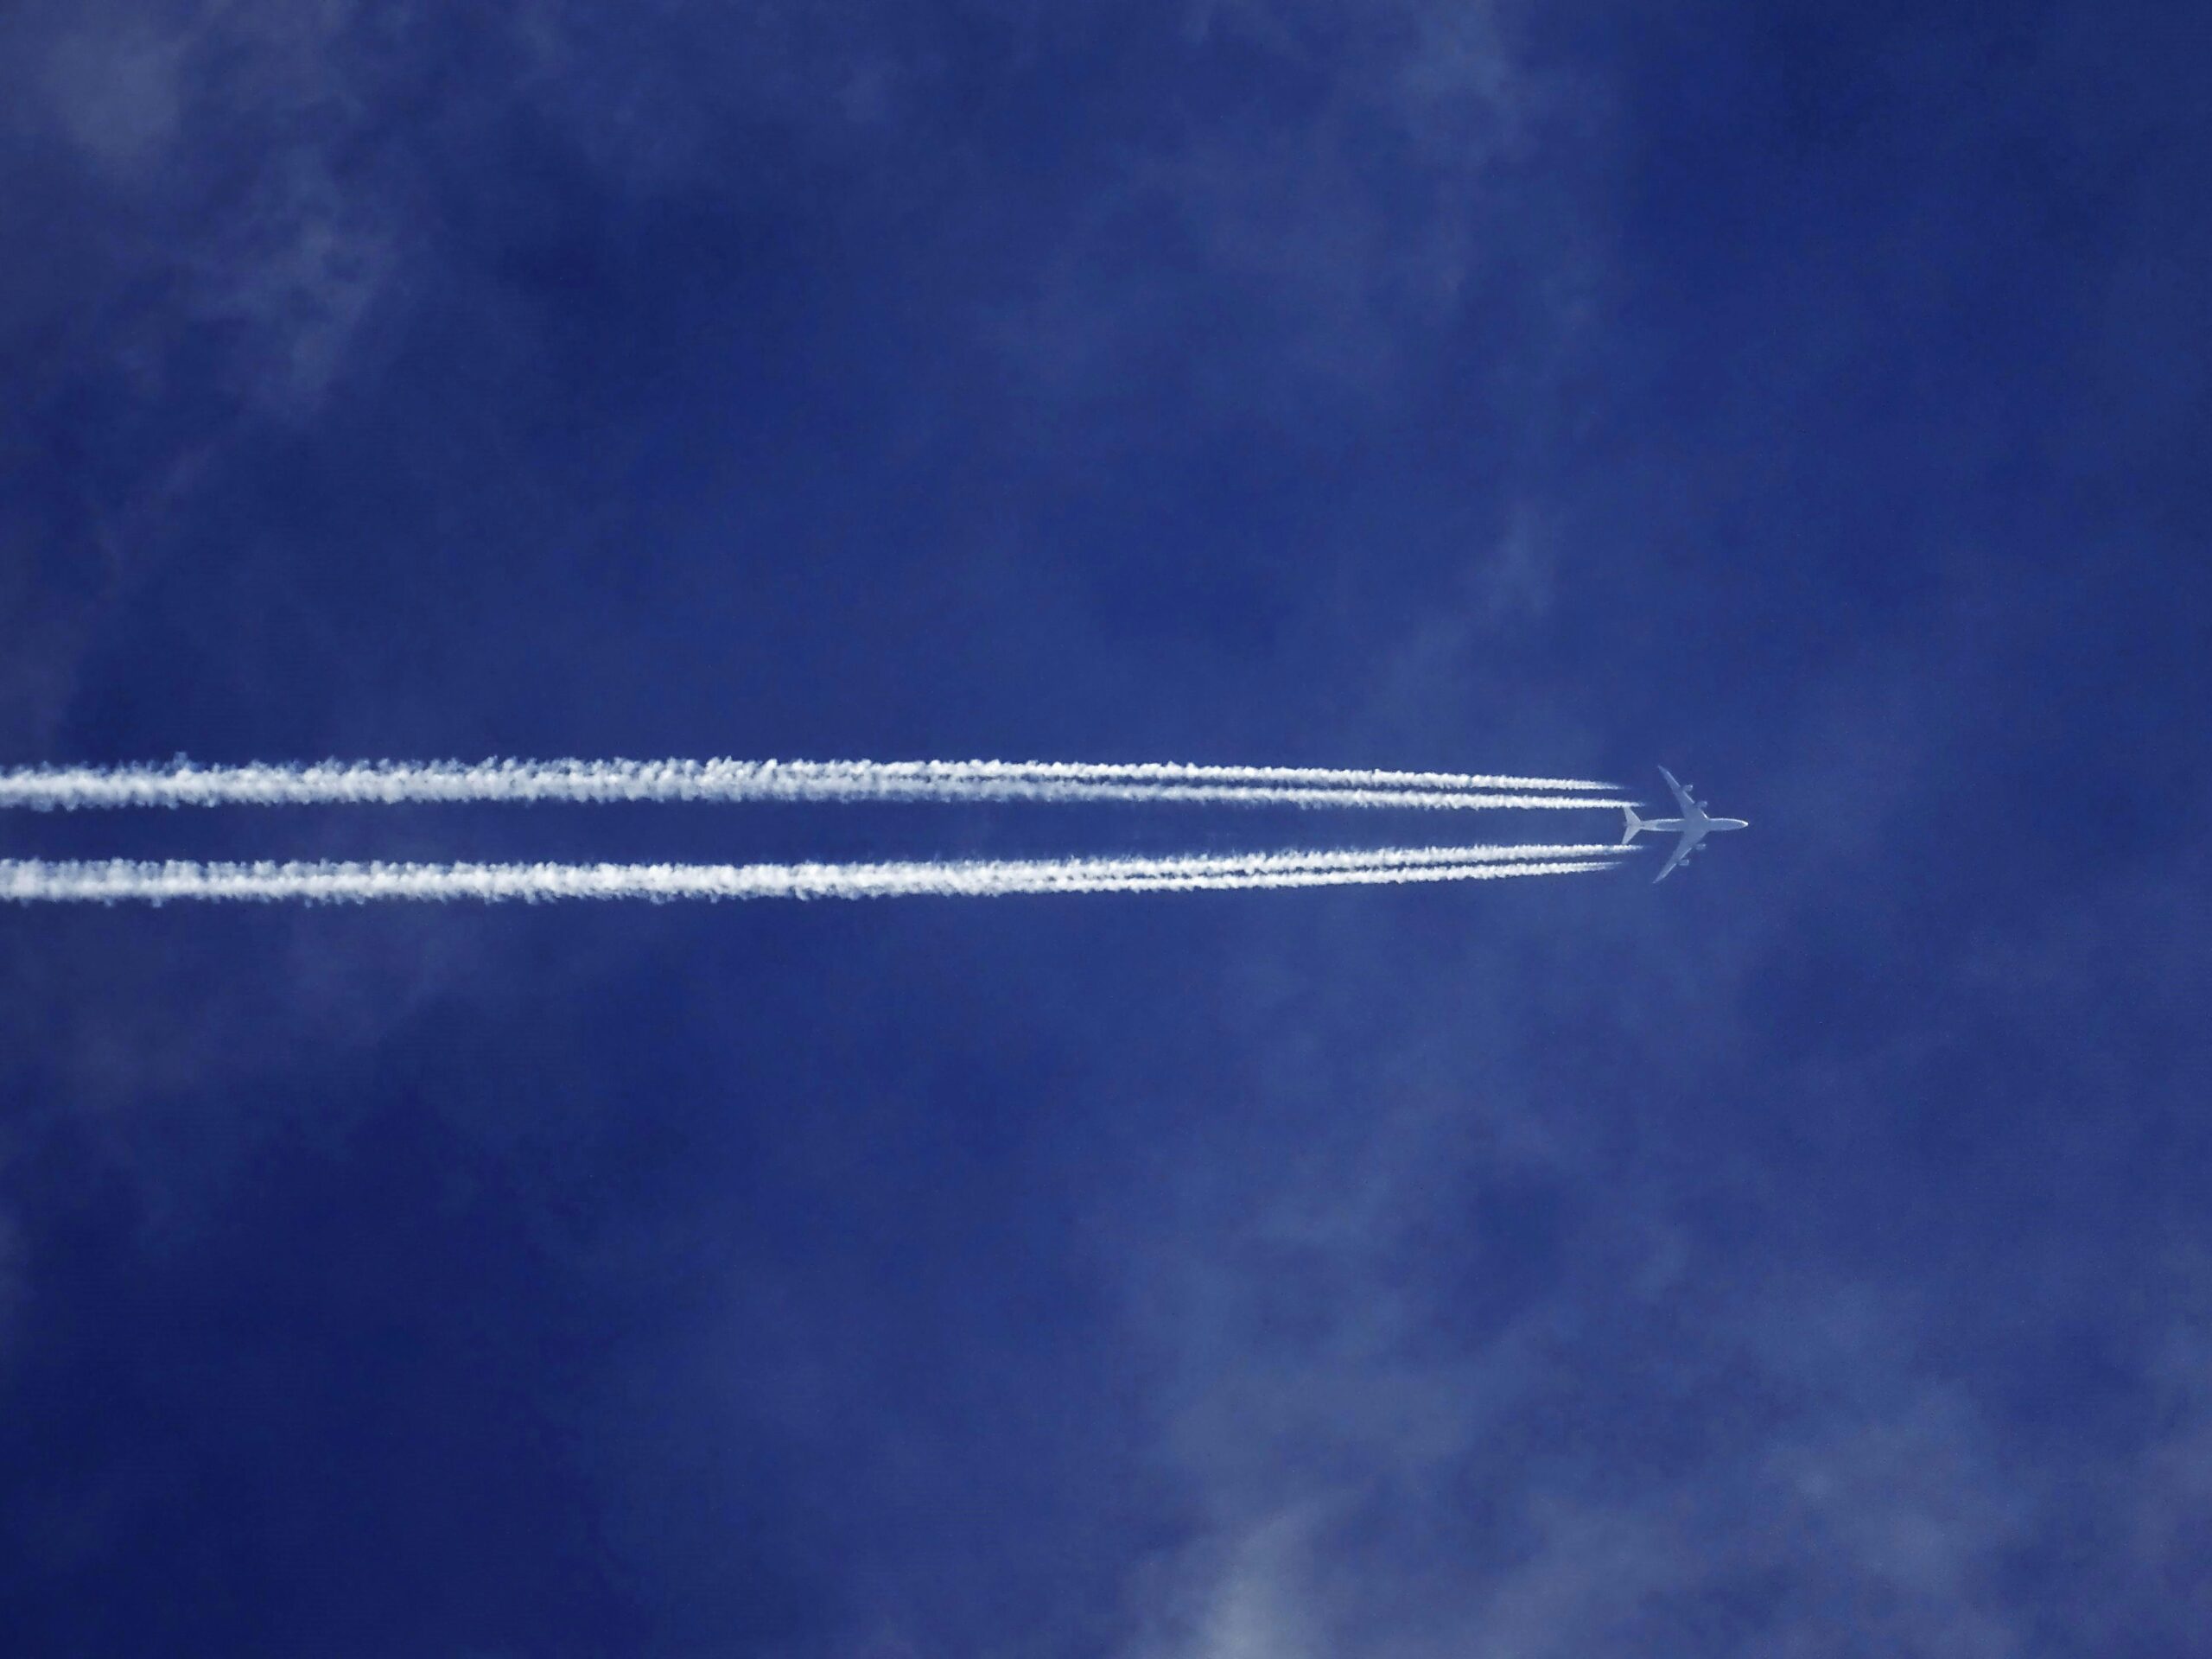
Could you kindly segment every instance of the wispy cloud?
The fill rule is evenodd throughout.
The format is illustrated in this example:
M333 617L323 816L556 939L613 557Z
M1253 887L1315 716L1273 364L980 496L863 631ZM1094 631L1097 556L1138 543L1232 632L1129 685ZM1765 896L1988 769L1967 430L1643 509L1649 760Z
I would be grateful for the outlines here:
M1183 365L1179 389L1195 408L1296 429L1312 401L1389 405L1421 372L1425 350L1449 336L1485 298L1513 306L1513 353L1541 362L1574 326L1589 260L1580 221L1563 199L1531 201L1529 179L1510 169L1529 145L1580 143L1595 102L1533 61L1519 41L1515 7L1412 0L1357 6L1330 0L1220 0L1191 9L1187 40L1195 67L1262 59L1303 95L1279 108L1242 103L1204 119L1161 117L1037 275L1030 299L1007 308L996 321L1000 348L1032 373L1040 398L1084 404L1123 395L1131 361ZM1126 249L1158 249L1160 257L1132 263Z
M21 1241L17 1226L5 1210L0 1210L0 1380L4 1380L5 1366L12 1356L13 1337L22 1287ZM5 1147L0 1147L0 1161L5 1159Z

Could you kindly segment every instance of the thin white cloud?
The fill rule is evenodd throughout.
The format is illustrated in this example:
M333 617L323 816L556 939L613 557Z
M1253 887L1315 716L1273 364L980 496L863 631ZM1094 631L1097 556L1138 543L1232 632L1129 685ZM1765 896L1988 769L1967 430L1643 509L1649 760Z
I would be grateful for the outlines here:
M369 321L403 264L405 233L395 207L373 189L340 187L320 155L299 154L264 173L225 237L199 259L194 308L203 320L243 326L248 344L237 372L243 383L266 408L296 416L311 412L344 372Z
M6 1367L13 1355L14 1338L23 1281L22 1243L18 1227L4 1210L0 1210L0 1378L4 1378ZM0 1150L0 1170L4 1170L4 1152Z
M54 42L44 67L45 96L70 140L111 176L127 179L141 173L161 157L176 138L184 104L181 79L185 41L159 30L149 18L94 19Z
M715 146L734 123L768 123L827 142L887 145L930 50L887 5L704 8L648 1L615 11L567 0L465 18L449 8L351 0L32 0L0 25L0 118L78 158L88 181L77 191L99 229L99 272L79 272L67 306L90 315L79 354L152 353L152 373L189 330L221 345L230 385L251 411L300 421L377 360L380 310L399 319L440 256L441 222L423 204L442 192L486 182L481 169L503 150L486 136L518 109L550 116L574 151L624 189L646 190L728 175ZM453 81L443 69L464 35L470 74Z
M1037 275L1032 294L993 318L991 337L1046 397L1081 404L1122 395L1130 362L1179 361L1195 407L1294 429L1315 396L1389 404L1423 363L1426 353L1499 282L1514 285L1520 330L1563 334L1574 325L1589 263L1575 210L1537 175L1504 170L1534 146L1586 143L1597 103L1530 62L1515 41L1513 7L1410 0L1363 6L1337 0L1221 0L1192 9L1185 35L1193 59L1255 52L1276 60L1304 94L1294 111L1251 107L1174 124L1140 143ZM1163 217L1176 232L1162 257L1133 267L1119 250L1160 241ZM1540 336L1521 343L1541 361L1551 343Z
M2004 1612L1996 1573L2032 1518L2017 1482L1961 1395L1914 1377L1900 1332L1885 1331L1879 1353L1827 1354L1820 1362L1878 1390L1859 1410L1840 1413L1814 1393L1775 1426L1717 1438L1700 1457L1679 1465L1599 1413L1603 1437L1580 1448L1572 1427L1588 1408L1590 1355L1548 1325L1570 1317L1552 1308L1534 1310L1500 1352L1512 1357L1498 1376L1462 1376L1467 1406L1457 1435L1357 1471L1308 1456L1309 1484L1279 1491L1267 1506L1224 1511L1173 1572L1151 1576L1129 1659L1232 1659L1256 1630L1283 1651L1359 1651L1383 1659L1496 1655L1497 1659L1561 1659L1600 1649L1682 1656L1747 1649L1822 1651L1834 1606L1853 1605L1856 1630L1900 1651L1997 1655L2018 1650L2019 1630ZM1817 1300L1725 1319L1695 1355L1671 1354L1696 1370L1681 1383L1660 1369L1632 1383L1664 1409L1698 1410L1676 1388L1744 1386L1730 1369L1757 1364L1758 1323L1819 1313ZM1391 1420L1392 1398L1347 1391L1308 1432L1338 1438ZM1802 1382L1788 1370L1750 1374L1789 1399ZM1287 1370L1275 1386L1303 1392L1311 1379ZM1214 1423L1215 1435L1252 1432L1228 1418ZM1404 1367L1406 1353L1372 1363ZM1488 1519L1470 1529L1469 1506Z
M22 118L60 137L94 181L80 194L101 220L108 270L72 303L102 313L72 372L86 372L99 353L158 385L165 357L194 329L231 343L222 372L247 408L296 417L315 408L353 359L363 323L399 272L409 234L376 104L383 87L357 29L361 10L349 0L300 6L261 0L178 6L101 0L88 9L35 4L16 21L13 44L32 80ZM415 14L381 14L404 36Z

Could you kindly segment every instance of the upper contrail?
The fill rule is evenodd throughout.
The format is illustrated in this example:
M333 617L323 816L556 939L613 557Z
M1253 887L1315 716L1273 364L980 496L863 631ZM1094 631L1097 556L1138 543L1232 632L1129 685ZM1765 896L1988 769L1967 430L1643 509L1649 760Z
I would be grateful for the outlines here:
M1481 790L1613 791L1618 785L1595 781L1502 775L1361 769L1357 770L1268 766L1259 767L1163 763L1115 764L967 760L963 761L785 763L827 772L856 769L875 773L938 777L1059 779L1095 783L1144 782L1276 785L1315 787L1459 791Z
M1024 762L600 761L324 762L303 766L34 767L0 772L0 808L69 810L124 807L496 802L624 802L791 800L1126 802L1458 810L1618 808L1606 785L1587 781L1466 774L1294 768Z
M1581 873L1612 868L1619 849L1593 844L1390 849L1344 852L1131 858L854 864L652 865L597 864L246 863L0 861L0 900L22 903L207 900L359 903L394 900L550 901L582 899L655 900L1015 895L1042 893L1178 891L1463 880Z

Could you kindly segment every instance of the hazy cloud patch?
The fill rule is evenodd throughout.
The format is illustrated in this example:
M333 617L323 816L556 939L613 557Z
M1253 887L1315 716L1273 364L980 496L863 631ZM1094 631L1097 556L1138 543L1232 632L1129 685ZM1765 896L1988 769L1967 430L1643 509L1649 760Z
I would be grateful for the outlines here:
M69 139L112 175L128 178L143 171L175 138L185 100L180 79L184 57L184 42L158 32L149 20L134 20L114 29L86 29L58 40L47 63L46 88L50 103Z
M1586 149L1598 124L1595 101L1520 51L1508 9L1407 3L1378 7L1254 2L1198 7L1186 15L1185 73L1232 78L1255 54L1302 94L1282 108L1228 100L1205 121L1163 113L1035 272L1031 291L993 318L990 336L1047 398L1085 404L1129 396L1128 380L1166 378L1197 410L1297 431L1309 402L1388 407L1429 367L1425 357L1478 311L1510 340L1516 366L1545 362L1572 334L1592 263L1580 204L1515 165L1537 151Z
M23 1291L24 1268L21 1230L4 1209L0 1209L0 1376L4 1376L4 1368L12 1357L18 1309ZM4 1176L6 1153L0 1147L0 1176Z
M2040 1629L2177 1631L2172 1576L2212 1524L2195 1327L2117 1330L2118 1386L2158 1392L2164 1418L2153 1433L2113 1427L2106 1481L2090 1489L2019 1454L2005 1342L2050 1337L2144 1263L2120 1240L2063 1271L2065 1234L2029 1224L2016 1254L2038 1299L2008 1325L1974 1306L1990 1284L1964 1265L1893 1240L1949 1242L1940 1202L1894 1166L1884 1138L1914 1134L1912 1102L1942 1100L1954 1054L1928 1037L1788 1050L1745 1021L1781 961L1802 955L1840 880L1873 862L1975 734L1967 709L1932 720L1909 692L1940 671L2000 673L2016 645L1943 610L1841 659L1802 705L1752 816L1790 823L1796 842L1758 912L1708 918L1711 938L1659 933L1618 891L1553 938L1492 912L1440 944L1411 917L1395 932L1259 918L1218 993L1220 1025L1244 1060L1232 1090L1270 1130L1229 1142L1198 1128L1167 1154L1176 1197L1157 1212L1125 1202L1107 1234L1128 1284L1125 1318L1163 1376L1159 1459L1185 1485L1192 1535L1130 1580L1137 1659L1217 1659L1249 1645L1400 1656L1829 1651L1839 1616L1890 1652L2015 1653ZM1929 996L1951 1009L1959 1042L2035 1052L2034 1012L2121 1001L2164 1026L2201 999L2178 873L2159 858L1993 931L1921 938ZM1643 1081L1726 1069L1756 1053L1773 1122L1680 1115ZM1632 1077L1604 1054L1550 1052L1540 1034L1565 1020L1552 999L1595 995L1617 1009ZM2020 1573L2082 1532L2132 1543L2142 1572L2124 1583L2053 1573L2024 1598ZM2049 1142L2053 1113L2035 1106L2011 1127L2031 1164L2121 1171L2107 1126L2084 1109L2074 1153ZM1371 976L1393 986L1393 1052L1379 1058L1331 984ZM1957 1179L2005 1179L2021 1148L1964 1147ZM1689 984L1637 954L1669 938L1713 976ZM1452 639L1481 637L1493 595L1471 582ZM1759 1260L1740 1259L1728 1243L1745 1214L1768 1217ZM1872 884L1869 925L1910 926L1904 899ZM2128 1062L2114 1055L2110 1075L2075 1078L2085 1102L2127 1085ZM1847 1188L1808 1187L1815 1166L1857 1172ZM2184 1304L2152 1283L2146 1306Z

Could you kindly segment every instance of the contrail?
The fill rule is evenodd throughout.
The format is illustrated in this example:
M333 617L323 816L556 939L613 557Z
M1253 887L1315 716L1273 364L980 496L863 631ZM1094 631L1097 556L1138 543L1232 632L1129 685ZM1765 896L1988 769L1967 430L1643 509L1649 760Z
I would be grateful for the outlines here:
M0 807L44 810L129 807L493 802L627 802L787 800L1122 802L1462 810L1618 808L1608 785L1588 782L1446 773L1149 765L1117 766L1032 762L569 761L322 763L305 766L26 768L0 772Z
M539 902L573 899L667 900L1008 895L1046 893L1179 891L1461 880L1571 874L1613 868L1618 849L1594 844L1402 849L1327 853L1237 855L1185 857L842 864L683 865L270 862L252 863L0 861L0 900L22 903L196 900L346 902L410 899Z
M1147 782L1294 785L1308 787L1459 791L1490 790L1568 791L1614 791L1618 785L1595 781L1499 775L1363 769L1359 770L1292 767L1255 767L1163 763L1111 764L971 761L786 763L829 772L855 768L872 772L931 777L1054 779L1095 783Z

